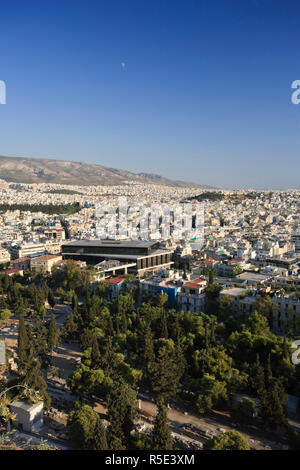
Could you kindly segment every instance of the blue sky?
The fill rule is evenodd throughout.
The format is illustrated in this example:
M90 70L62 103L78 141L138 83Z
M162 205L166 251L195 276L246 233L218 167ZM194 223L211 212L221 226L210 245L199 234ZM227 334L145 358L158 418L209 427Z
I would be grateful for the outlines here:
M296 0L141 0L31 1L9 1L1 5L0 26L0 79L7 83L7 105L0 105L0 155L54 158L95 163L136 172L152 172L172 178L230 188L300 188L300 105L291 104L291 82L300 78L299 42L300 38L300 3Z

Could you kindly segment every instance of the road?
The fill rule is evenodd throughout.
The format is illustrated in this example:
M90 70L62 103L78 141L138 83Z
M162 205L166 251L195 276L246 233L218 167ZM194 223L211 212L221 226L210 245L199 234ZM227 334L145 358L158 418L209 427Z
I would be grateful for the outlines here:
M260 450L266 450L267 447L275 448L281 447L276 445L275 441L267 438L262 438L261 433L254 430L246 430L240 426L234 424L230 426L225 424L221 420L218 421L210 417L200 417L190 413L186 414L171 407L168 411L168 418L170 422L171 430L181 435L185 433L184 432L181 425L190 424L215 434L220 434L220 429L227 431L235 429L239 431L248 441L251 447ZM146 399L141 399L140 404L140 409L150 415L154 417L156 416L157 409L154 403ZM199 439L200 443L204 440Z

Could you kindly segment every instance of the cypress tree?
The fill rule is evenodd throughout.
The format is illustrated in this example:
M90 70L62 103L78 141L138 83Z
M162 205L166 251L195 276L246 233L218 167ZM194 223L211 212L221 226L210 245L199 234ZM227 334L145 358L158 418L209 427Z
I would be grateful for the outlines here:
M208 349L210 344L209 341L209 336L207 324L205 324L205 348Z
M76 294L74 292L72 299L72 304L73 314L78 313L78 298Z
M29 340L25 324L24 316L22 315L21 314L19 321L19 325L18 346L18 355L20 363L21 369L25 368L27 361L28 358Z
M283 356L286 360L287 359L290 357L288 345L287 341L286 336L284 336L283 345L283 350L282 348Z
M162 346L159 350L154 363L150 365L151 386L153 391L159 399L164 399L174 397L178 393L183 370L179 366L175 347L171 349Z
M152 331L150 325L148 324L146 328L144 340L144 364L146 365L149 363L153 362L155 359L155 357L153 339Z
M273 375L272 372L271 362L270 353L268 355L266 368L265 371L265 380L266 388L268 389L272 382Z
M265 389L260 398L260 414L266 424L272 428L276 428L278 426L282 426L286 425L287 421L287 412L286 408L287 396L281 383L278 379L273 379L268 390Z
M108 414L108 419L110 423L108 430L108 440L110 449L116 449L121 446L124 448L128 447L130 440L130 433L133 428L134 414L135 416L136 401L135 394L123 380L120 377L117 383L115 381L115 385L109 394L107 402Z
M97 450L108 450L108 445L106 435L106 431L104 426L100 418L100 416L97 420L94 432L94 449Z
M73 313L67 317L66 321L62 330L62 337L65 339L74 339L76 335L77 337L78 331L78 327L75 321L75 318Z
M168 339L168 330L166 316L164 309L162 312L161 319L161 338L165 338Z
M54 307L55 303L55 299L53 293L51 289L49 289L48 296L48 302L52 309Z
M124 332L124 335L127 331L127 319L125 311L123 309L121 316L121 328L123 334Z
M168 422L167 414L167 410L162 401L159 401L158 406L158 412L155 421L152 436L152 444L151 448L154 450L173 450L172 439L171 434Z
M48 328L48 333L47 337L48 345L51 351L52 351L55 346L57 345L58 341L59 331L58 333L55 317L53 313L52 312Z
M113 324L112 316L110 314L108 322L108 336L112 336L114 335L114 331Z
M250 381L253 392L257 394L258 397L263 394L263 392L265 388L265 379L263 366L261 364L259 359L259 355L257 353L256 360L251 370L251 376Z
M100 364L101 357L99 349L98 341L96 337L94 335L93 344L92 342L91 359L92 367L95 368Z
M39 392L39 393L43 399L44 403L44 408L49 409L51 403L51 399L47 392L47 385L43 377L40 366L40 362L37 360L33 360L26 371L26 375L23 382L25 384L31 389Z

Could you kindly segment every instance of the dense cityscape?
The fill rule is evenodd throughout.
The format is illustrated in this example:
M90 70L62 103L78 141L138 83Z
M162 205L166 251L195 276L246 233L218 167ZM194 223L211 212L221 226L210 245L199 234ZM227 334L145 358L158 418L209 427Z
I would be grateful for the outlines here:
M90 186L10 183L3 180L0 186L0 249L1 386L1 446L14 448L147 450L152 449L176 450L226 449L283 450L299 448L299 368L293 341L299 339L300 319L300 207L298 191L254 191L204 190L132 183L116 186ZM204 241L200 249L196 249L188 238L176 239L171 235L154 240L97 238L97 208L117 205L119 196L127 197L128 204L181 204L201 201L204 206Z
M300 186L299 182L300 76L295 45L299 42L300 3L296 0L126 0L42 0L13 1L1 3L0 30L0 452L24 466L26 458L32 463L49 456L49 467L73 457L87 466L88 457L95 458L96 465L142 469L146 465L208 466L248 460L287 457L300 449Z

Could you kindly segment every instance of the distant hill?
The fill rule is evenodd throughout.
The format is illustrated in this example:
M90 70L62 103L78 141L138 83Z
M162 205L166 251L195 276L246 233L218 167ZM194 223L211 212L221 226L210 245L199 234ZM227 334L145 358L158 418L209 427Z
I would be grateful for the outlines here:
M144 173L137 174L123 170L117 169L95 164L38 158L8 157L0 156L0 179L11 182L20 183L50 183L74 185L113 185L124 184L130 182L135 182L148 183L178 187L195 187L201 189L210 189L210 186L180 181L175 181L161 176Z

